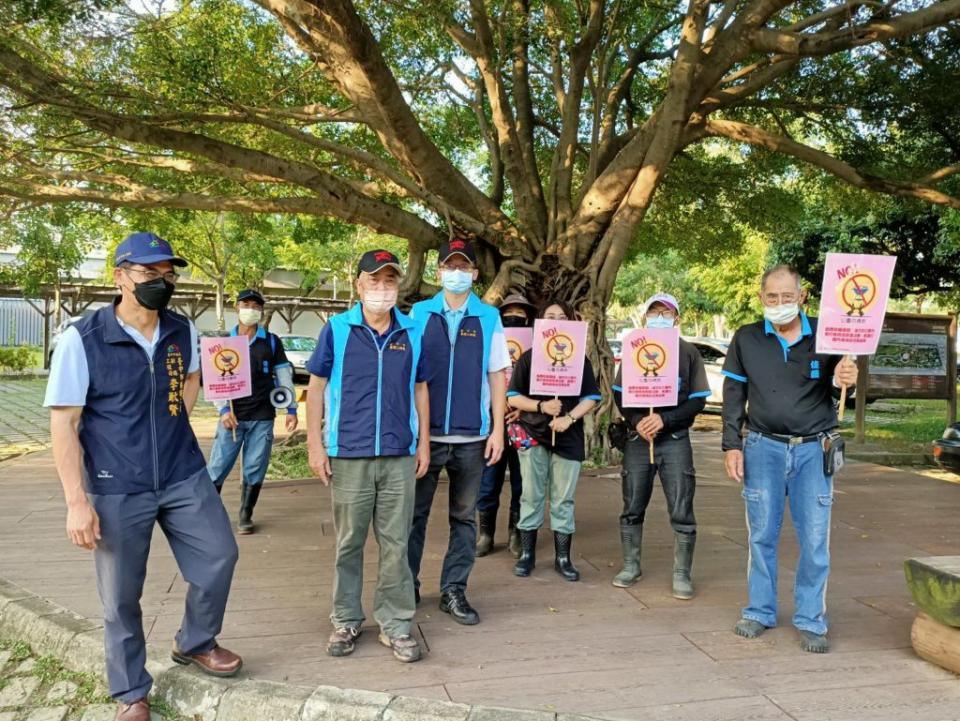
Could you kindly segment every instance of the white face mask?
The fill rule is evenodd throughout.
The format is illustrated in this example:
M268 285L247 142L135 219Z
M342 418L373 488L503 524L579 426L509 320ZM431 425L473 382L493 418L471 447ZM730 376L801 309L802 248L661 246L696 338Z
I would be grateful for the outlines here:
M240 323L247 326L252 326L256 325L260 322L262 315L262 311L254 308L241 308L237 310Z
M787 304L782 304L774 306L764 306L764 318L774 325L785 325L793 321L799 315L799 307L798 303L791 303Z
M379 313L384 313L390 311L396 304L398 296L398 290L393 289L391 290L366 290L363 295L363 305L372 312Z

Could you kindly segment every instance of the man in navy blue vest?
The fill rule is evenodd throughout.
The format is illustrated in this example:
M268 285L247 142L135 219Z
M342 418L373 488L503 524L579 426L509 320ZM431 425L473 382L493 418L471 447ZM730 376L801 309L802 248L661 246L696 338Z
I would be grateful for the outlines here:
M188 417L200 392L197 332L189 320L166 309L179 277L173 266L186 266L163 239L149 233L135 233L116 248L114 278L121 297L67 329L56 347L44 405L51 408L51 430L55 460L67 503L66 533L75 545L94 551L98 589L104 609L106 666L110 692L119 703L116 719L123 721L149 721L147 698L153 682L145 668L146 648L140 603L154 524L161 524L188 587L185 613L171 653L174 661L216 676L232 676L241 669L241 658L217 644L238 552L225 511L210 477Z
M478 276L475 251L470 242L456 238L441 246L439 254L439 276L444 289L434 297L414 305L410 315L423 325L423 355L430 402L430 467L424 478L418 479L413 524L409 545L409 560L419 601L419 576L429 515L441 471L446 469L449 480L449 540L440 578L440 608L460 624L471 625L479 623L479 615L466 599L465 588L476 557L476 506L484 467L497 464L504 448L505 369L512 366L498 309L482 302L470 289Z
M373 616L380 629L378 642L390 648L398 662L411 663L420 660L422 651L411 631L415 610L412 576L407 561L407 545L413 511L415 479L425 473L429 464L429 443L427 386L422 377L420 328L417 323L395 309L402 275L398 258L386 249L365 252L358 263L356 287L361 301L349 310L333 317L324 327L306 369L311 373L307 406L309 463L323 484L331 486L336 545L331 621L334 628L326 646L329 656L344 657L354 652L365 617L361 601L364 571L364 545L372 523L380 552Z

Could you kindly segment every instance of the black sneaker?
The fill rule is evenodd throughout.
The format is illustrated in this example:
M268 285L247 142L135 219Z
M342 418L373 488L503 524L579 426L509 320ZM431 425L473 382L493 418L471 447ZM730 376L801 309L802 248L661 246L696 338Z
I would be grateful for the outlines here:
M478 624L480 620L479 615L475 609L470 605L466 598L464 590L459 589L453 589L453 590L442 592L439 606L440 610L451 615L455 621L463 625L474 625Z

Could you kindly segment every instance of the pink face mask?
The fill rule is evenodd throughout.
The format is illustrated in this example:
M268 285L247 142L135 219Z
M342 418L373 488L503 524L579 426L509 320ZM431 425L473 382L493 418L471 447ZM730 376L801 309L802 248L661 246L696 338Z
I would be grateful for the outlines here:
M365 290L362 304L373 313L384 313L390 311L396 304L398 296L398 291L394 289L392 290Z

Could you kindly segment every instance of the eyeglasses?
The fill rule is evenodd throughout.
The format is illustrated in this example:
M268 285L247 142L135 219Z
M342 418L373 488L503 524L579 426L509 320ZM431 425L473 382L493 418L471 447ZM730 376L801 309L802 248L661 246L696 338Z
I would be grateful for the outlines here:
M646 318L650 319L655 318L661 318L673 320L677 318L676 312L672 310L663 310L661 311L650 311L646 313Z
M785 293L763 293L762 298L764 304L769 306L781 304L791 304L799 301L799 295L794 292L789 292Z
M169 282L174 284L178 281L180 274L174 271L170 271L165 273L161 273L152 269L130 268L123 268L128 274L137 273L148 282L161 278Z

